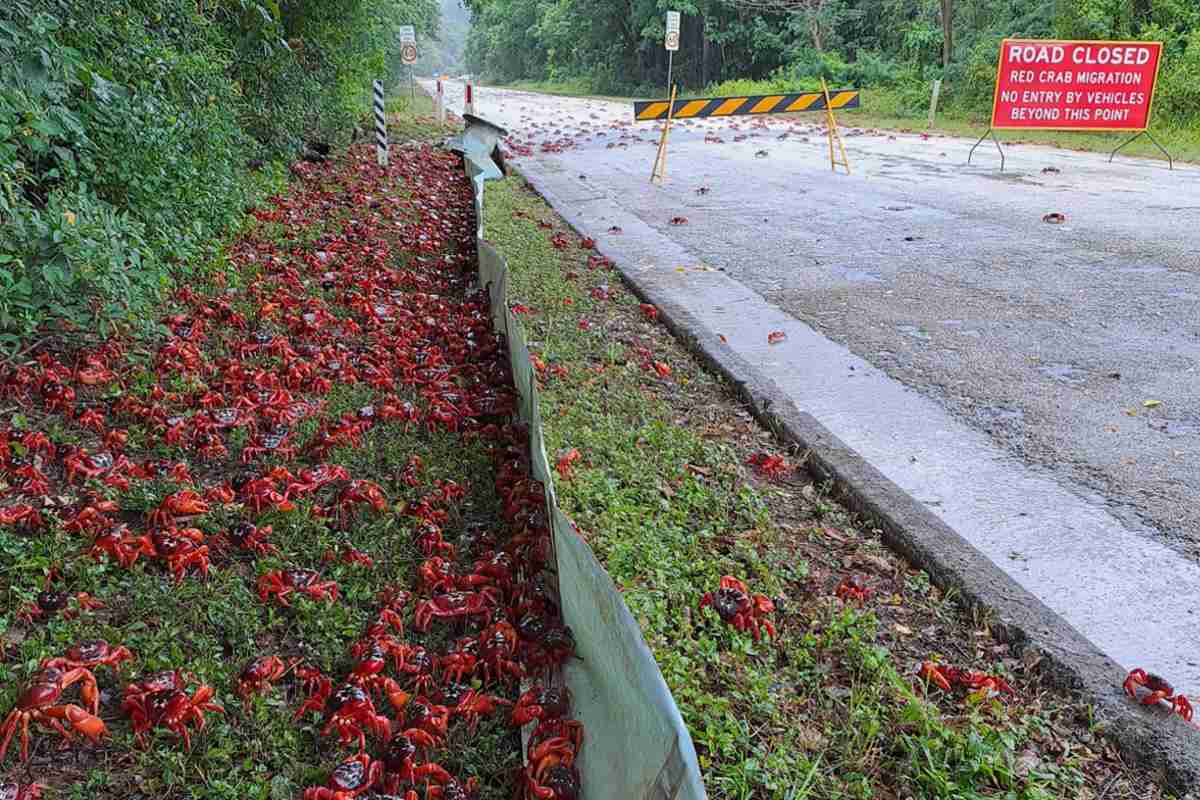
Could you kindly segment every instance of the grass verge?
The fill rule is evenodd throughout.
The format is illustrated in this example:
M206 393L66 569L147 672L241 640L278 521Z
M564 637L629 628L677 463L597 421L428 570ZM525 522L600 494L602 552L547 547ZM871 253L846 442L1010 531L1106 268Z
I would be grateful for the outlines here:
M775 481L746 468L747 459L777 446L720 381L704 371L588 248L517 175L487 186L485 236L509 259L511 301L522 305L531 346L543 363L541 402L551 461L578 450L583 457L556 479L559 500L612 576L640 624L695 741L709 794L717 798L955 798L1162 798L1151 776L1125 763L1092 725L1086 707L1040 686L1036 663L1025 663L989 635L987 620L971 618L916 570L883 548L876 531L864 526L794 468ZM740 578L776 602L777 641L759 641L722 623L711 609L698 610L699 601L726 573ZM914 673L925 658L1003 675L1017 694L976 699L928 688ZM834 598L834 588L849 574L871 591L863 605Z

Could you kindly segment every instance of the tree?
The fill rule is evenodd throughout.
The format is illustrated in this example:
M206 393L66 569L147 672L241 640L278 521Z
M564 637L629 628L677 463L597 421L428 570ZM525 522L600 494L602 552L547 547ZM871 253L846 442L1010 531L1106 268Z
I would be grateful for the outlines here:
M941 17L943 32L943 67L948 69L952 57L953 41L953 0L941 0Z
M738 8L758 10L772 13L795 14L803 18L813 41L814 48L819 52L824 52L824 13L831 0L728 0L732 5Z

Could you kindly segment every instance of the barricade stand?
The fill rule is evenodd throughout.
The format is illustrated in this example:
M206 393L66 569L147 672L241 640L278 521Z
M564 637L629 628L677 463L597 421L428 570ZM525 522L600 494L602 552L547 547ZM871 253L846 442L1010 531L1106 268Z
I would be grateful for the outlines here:
M1171 155L1153 136L1148 129L1139 132L1124 142L1110 153L1109 163L1112 163L1116 153L1142 136L1146 136L1168 159L1169 169L1173 171L1173 159Z
M821 82L825 103L825 107L827 118L827 130L829 143L831 170L836 172L836 166L839 164L845 167L848 176L851 171L843 141L838 130L830 99L828 86L823 76ZM841 161L835 158L834 144L835 139L841 154Z

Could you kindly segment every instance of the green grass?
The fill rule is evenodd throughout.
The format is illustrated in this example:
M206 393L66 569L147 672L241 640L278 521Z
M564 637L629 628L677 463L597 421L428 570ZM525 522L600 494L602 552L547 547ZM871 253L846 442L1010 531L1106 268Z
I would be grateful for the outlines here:
M521 319L542 361L567 368L565 376L543 375L540 400L551 462L574 447L584 454L570 478L555 479L560 502L614 579L650 645L694 739L710 795L716 798L1021 798L1076 798L1112 780L1108 798L1158 796L1149 777L1104 763L1082 707L1041 691L1036 677L929 583L928 578L885 551L876 535L831 501L824 490L797 477L766 484L742 466L748 454L776 447L768 435L753 426L724 385L707 373L659 325L648 320L613 271L590 268L576 236L565 250L556 249L548 237L566 227L517 176L487 187L485 235L510 261L509 300L532 307ZM1019 701L974 703L926 694L913 675L917 663L938 653L964 667L1002 672L1019 688ZM696 606L726 573L777 599L778 642L757 642ZM866 574L877 595L861 610L830 597L835 583L849 570ZM670 365L669 379L642 367L643 360ZM591 290L602 282L616 293L612 300L596 300ZM554 222L553 230L538 229L539 219Z

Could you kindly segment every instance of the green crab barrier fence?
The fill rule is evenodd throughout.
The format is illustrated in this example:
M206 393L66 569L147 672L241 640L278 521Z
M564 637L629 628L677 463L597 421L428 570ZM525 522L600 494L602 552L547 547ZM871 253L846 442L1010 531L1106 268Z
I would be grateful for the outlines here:
M558 677L572 693L574 717L584 724L585 744L577 761L585 796L594 800L704 800L706 796L693 743L679 711L639 627L607 572L557 504L551 470L545 449L536 380L523 328L509 308L507 289L508 266L503 256L483 239L484 183L505 177L497 145L507 131L467 113L465 132L447 143L451 149L463 155L465 171L474 188L480 285L488 289L493 324L506 335L511 369L519 395L519 418L529 426L533 475L545 486L547 511L553 534L554 559L564 621L573 630L578 658L570 659Z

